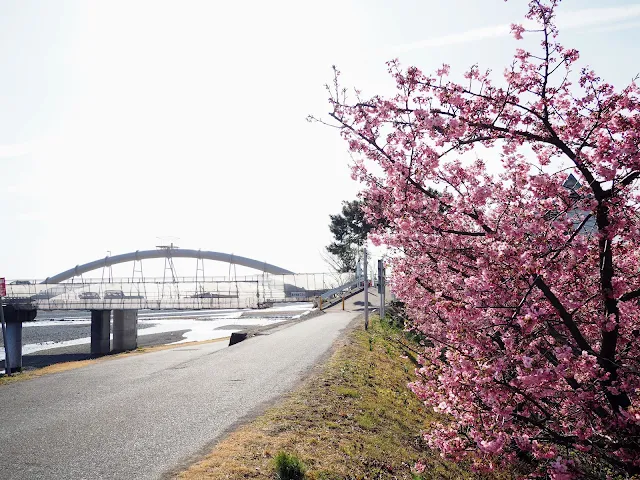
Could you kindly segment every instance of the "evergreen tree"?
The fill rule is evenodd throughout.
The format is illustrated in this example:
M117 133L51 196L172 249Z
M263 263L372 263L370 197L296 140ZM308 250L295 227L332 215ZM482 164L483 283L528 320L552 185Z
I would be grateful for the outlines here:
M339 273L343 273L354 272L356 267L358 249L364 245L368 234L372 227L365 219L364 213L362 207L364 203L360 200L355 200L351 201L344 201L341 214L334 215L330 215L330 230L336 240L326 247L327 252L335 258L335 267Z

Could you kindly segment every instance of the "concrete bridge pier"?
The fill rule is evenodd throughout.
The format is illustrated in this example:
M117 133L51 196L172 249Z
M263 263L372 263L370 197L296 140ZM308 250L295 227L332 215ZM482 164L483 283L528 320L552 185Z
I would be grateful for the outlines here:
M5 346L6 356L5 365L10 366L10 373L18 372L22 370L22 323L26 321L32 321L36 318L37 310L18 310L8 304L7 306L3 307L6 326L6 331Z
M95 354L100 355L110 353L110 329L111 310L91 310L91 354Z
M132 309L127 309L123 310L113 310L113 350L116 351L136 350L137 346L138 310Z
M22 322L12 322L6 324L6 338L3 340L7 343L5 349L6 355L5 364L5 370L9 373L21 372L22 368Z

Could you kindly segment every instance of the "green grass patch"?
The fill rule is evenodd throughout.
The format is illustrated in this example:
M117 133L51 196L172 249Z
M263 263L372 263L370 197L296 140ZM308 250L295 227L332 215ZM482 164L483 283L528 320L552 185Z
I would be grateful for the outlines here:
M279 452L274 459L274 464L277 480L303 480L305 476L306 468L302 461L297 456L283 452Z
M335 390L338 395L344 397L357 398L361 397L357 390L353 388L344 386L338 386Z

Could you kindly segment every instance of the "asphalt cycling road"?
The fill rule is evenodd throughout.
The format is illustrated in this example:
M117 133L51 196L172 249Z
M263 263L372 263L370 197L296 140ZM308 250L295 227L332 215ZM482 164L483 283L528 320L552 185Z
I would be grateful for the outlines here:
M228 348L224 342L197 345L110 360L78 369L11 384L0 387L0 401L2 416L0 420L0 477L8 479L88 479L159 478L187 464L214 444L228 429L259 411L295 386L306 372L321 360L347 325L362 312L354 305L344 311L335 307L328 313L276 329Z

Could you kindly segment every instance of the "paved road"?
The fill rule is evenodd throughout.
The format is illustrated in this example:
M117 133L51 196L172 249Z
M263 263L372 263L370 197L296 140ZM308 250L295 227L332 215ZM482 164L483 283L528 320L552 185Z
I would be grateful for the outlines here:
M157 478L183 464L205 450L240 419L255 412L296 385L302 375L326 353L342 331L359 312L338 312L329 313L253 338L227 349L216 343L182 348L111 360L79 369L0 387L0 479L101 479Z

